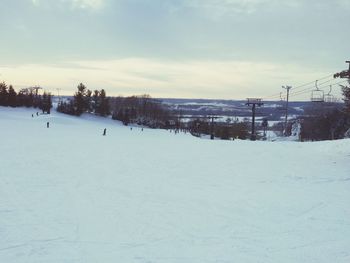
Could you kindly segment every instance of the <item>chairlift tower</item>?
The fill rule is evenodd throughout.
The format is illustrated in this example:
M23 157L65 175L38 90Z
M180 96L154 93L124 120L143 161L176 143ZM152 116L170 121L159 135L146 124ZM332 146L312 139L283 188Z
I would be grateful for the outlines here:
M261 106L263 105L262 100L261 98L247 98L247 102L246 105L248 106L252 106L252 127L251 136L251 140L254 141L256 140L255 127L255 120L256 106L260 107Z
M61 88L56 88L58 95L59 102L61 102L60 92Z
M285 120L284 131L284 135L287 136L287 130L288 116L288 112L289 96L289 92L292 87L290 86L282 86L282 88L287 90L286 108L285 111L286 112L285 115Z
M350 79L350 61L346 61L345 63L349 64L349 69L347 70L342 71L333 75L334 78L346 78Z

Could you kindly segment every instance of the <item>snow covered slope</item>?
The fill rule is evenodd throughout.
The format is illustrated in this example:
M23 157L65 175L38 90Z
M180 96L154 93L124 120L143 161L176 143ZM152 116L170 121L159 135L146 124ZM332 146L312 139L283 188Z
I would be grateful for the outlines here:
M166 131L125 127L114 121L88 116L80 118L54 113L49 116L31 116L34 110L0 108L0 165L0 263L113 263L117 262L140 263L267 262L302 262L309 263L350 262L350 140L313 143L283 142L219 141L201 140L185 134L176 135ZM107 136L102 136L103 128L107 128ZM50 121L50 129L46 128L46 121Z

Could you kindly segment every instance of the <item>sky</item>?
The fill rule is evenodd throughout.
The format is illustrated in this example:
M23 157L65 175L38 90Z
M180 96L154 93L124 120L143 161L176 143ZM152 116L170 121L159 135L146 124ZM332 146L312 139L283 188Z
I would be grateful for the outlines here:
M345 61L350 59L350 36L348 27L350 8L350 0L140 0L0 0L0 80L13 85L15 89L38 85L53 93L72 95L81 81L91 90L104 88L109 96L149 94L153 97L243 99L248 97L275 98L283 90L280 86L287 85L294 87L320 79L326 80L323 89L328 90L328 84L337 83L329 77L334 73L347 69ZM311 90L291 97L295 100L308 100ZM335 84L331 92L340 97L340 88Z

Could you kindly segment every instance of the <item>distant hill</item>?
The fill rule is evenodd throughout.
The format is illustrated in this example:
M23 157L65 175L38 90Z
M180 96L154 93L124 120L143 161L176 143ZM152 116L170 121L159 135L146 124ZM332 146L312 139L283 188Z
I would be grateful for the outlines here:
M178 112L183 115L197 116L210 115L233 117L251 117L251 107L246 106L246 100L226 100L204 99L183 99L161 98L160 100L172 110ZM262 118L268 118L268 120L277 121L281 119L285 114L286 101L263 101L264 105L261 107L257 108L256 116ZM290 116L298 116L303 115L306 109L314 107L339 107L343 105L341 103L331 104L323 104L301 101L289 102L289 106L288 108Z
M186 116L201 116L212 115L219 116L224 118L228 117L233 118L251 118L251 107L246 106L246 100L229 100L207 99L193 99L171 98L156 98L159 100L171 110L178 114ZM263 101L264 105L262 107L258 107L256 113L257 118L266 118L270 121L280 121L285 115L285 109L286 101ZM343 103L335 103L331 104L327 103L316 103L308 101L293 101L289 103L288 111L290 116L296 116L294 117L304 115L306 109L323 107L334 108L339 108L343 106ZM73 96L62 96L61 99L69 99ZM54 98L54 102L58 100L58 97Z

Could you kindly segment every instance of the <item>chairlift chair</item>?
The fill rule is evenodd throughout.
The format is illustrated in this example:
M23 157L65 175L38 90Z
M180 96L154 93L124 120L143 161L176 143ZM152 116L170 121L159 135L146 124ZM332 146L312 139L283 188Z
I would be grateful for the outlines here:
M332 90L332 85L330 85L330 89L328 93L324 96L324 101L327 103L333 103L335 100L333 95L331 94Z
M314 90L312 90L311 97L311 101L314 102L324 102L324 91L319 89L317 85L318 80L316 80L315 85L316 89Z
M278 104L276 108L277 108L277 110L281 111L285 111L286 109L284 105L283 105L285 101L285 99L286 98L282 97L282 92L280 92L280 103L282 104Z

